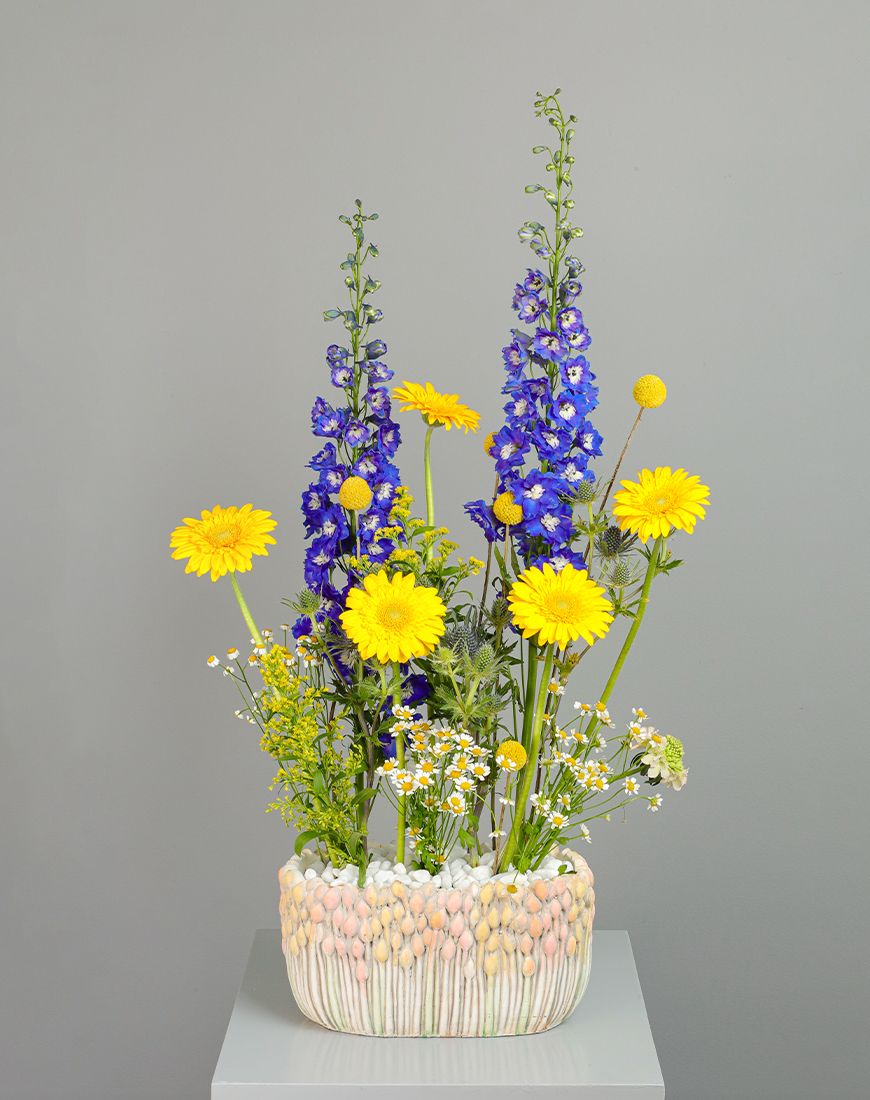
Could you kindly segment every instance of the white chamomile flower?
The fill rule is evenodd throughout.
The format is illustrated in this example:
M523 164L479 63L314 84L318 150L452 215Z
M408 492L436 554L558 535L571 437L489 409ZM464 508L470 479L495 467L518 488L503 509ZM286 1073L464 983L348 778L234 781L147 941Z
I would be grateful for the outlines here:
M624 788L626 793L630 795L636 795L640 789L640 785L636 777L630 776L624 780Z
M498 839L503 837L507 835L505 830L493 830L488 835L490 839Z
M411 723L414 719L414 713L412 709L406 706L400 705L392 707L392 713L394 717L400 721Z
M559 811L554 811L549 814L548 817L549 822L557 829L561 829L566 827L569 820L567 816Z
M415 775L405 770L399 769L392 774L391 778L397 791L401 794L409 794L416 790L418 786L418 781Z
M608 710L604 703L598 702L595 706L595 718L603 725L613 728L614 724L611 718Z
M263 628L261 632L263 637L268 640L273 637L273 631L269 628Z
M456 816L462 816L466 811L466 805L464 797L461 794L455 793L448 796L442 804L442 809Z
M219 658L215 655L210 655L207 659L207 665L212 668L220 667L220 662Z
M589 704L578 701L574 701L574 709L579 711L583 716L591 715L595 709Z
M279 629L286 633L291 630L290 624L286 623L281 623Z
M240 654L238 649L234 646L227 649L227 658L232 661L237 660Z
M566 810L570 810L571 802L570 795L566 793L559 796L558 799L559 804Z
M228 677L233 675L233 671L229 666L225 666L222 671L223 676Z
M375 770L378 775L389 775L397 770L398 765L395 759L387 759L382 765Z
M475 779L481 780L487 777L490 771L489 767L485 764L478 762L471 765L470 774L475 777Z
M474 781L466 776L464 776L455 781L456 790L464 794L472 792L475 786Z
M549 682L547 690L551 694L558 696L562 696L564 694L565 686L555 679Z
M514 807L516 800L508 798L504 796L499 796L498 800L501 805L507 807Z
M632 713L639 724L642 723L649 718L649 714L642 708L638 707L636 708L632 708Z
M454 735L454 743L461 751L465 752L470 749L474 744L474 739L469 734L460 732Z
M663 797L657 795L648 798L648 809L652 812L657 812L661 806L663 801Z
M585 824L581 824L579 827L579 838L583 840L588 843L591 843L591 836L589 830Z

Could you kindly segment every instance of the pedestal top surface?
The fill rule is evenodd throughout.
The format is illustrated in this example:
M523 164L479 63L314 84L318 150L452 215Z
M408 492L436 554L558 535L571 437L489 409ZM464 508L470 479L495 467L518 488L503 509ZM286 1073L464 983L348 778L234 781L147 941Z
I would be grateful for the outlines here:
M248 963L234 1007L212 1083L211 1100L346 1100L365 1097L396 1097L419 1092L424 1100L461 1100L490 1096L505 1100L530 1100L533 1096L550 1100L662 1100L665 1091L628 936L625 931L596 931L593 936L591 978L583 1000L568 1021L546 1033L516 1037L443 1039L375 1038L338 1034L308 1021L296 1006L287 978L278 930L257 930Z

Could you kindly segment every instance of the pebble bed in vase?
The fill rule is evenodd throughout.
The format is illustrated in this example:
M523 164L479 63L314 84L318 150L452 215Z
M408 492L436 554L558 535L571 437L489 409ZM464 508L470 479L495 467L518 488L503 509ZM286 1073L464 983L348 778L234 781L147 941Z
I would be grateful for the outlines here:
M588 982L595 902L592 873L582 856L566 848L554 851L537 870L524 875L512 871L493 875L489 860L474 868L461 859L452 860L440 874L406 870L384 858L372 860L363 887L357 886L357 867L346 867L336 873L308 851L292 859L279 872L282 944L293 994L304 1015L330 1029L364 1035L470 1037L525 1034L544 1031L562 1022L575 1009Z

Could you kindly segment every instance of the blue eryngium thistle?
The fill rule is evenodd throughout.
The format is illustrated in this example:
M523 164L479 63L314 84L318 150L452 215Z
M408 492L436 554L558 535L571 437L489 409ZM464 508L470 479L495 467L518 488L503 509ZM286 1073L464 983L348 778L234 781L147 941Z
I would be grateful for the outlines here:
M536 115L545 118L552 129L551 144L534 146L533 153L547 155L548 182L527 185L526 193L542 193L553 219L551 227L529 219L519 229L520 239L528 243L539 262L515 286L512 304L525 328L514 328L503 354L507 378L502 391L507 397L504 426L495 433L491 451L498 480L494 496L510 490L523 509L523 521L510 531L516 547L527 565L548 561L558 568L570 563L582 568L583 556L573 544L577 536L571 509L583 484L594 480L589 461L601 453L602 438L587 418L597 405L598 392L586 353L592 339L576 301L581 293L582 263L567 252L570 242L583 234L571 221L574 158L571 152L576 117L564 115L557 94L539 95L534 104ZM466 504L466 510L491 542L502 536L487 501L479 500Z

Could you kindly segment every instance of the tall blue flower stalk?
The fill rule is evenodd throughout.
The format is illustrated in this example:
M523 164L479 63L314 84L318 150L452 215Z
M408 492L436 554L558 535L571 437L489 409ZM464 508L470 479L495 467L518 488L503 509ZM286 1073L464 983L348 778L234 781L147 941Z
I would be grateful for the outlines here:
M537 94L536 115L546 118L554 132L552 144L535 146L533 152L547 155L546 171L553 174L552 184L528 184L527 193L542 192L556 219L551 229L536 221L526 221L519 230L520 239L528 243L539 262L515 287L512 304L522 325L513 329L503 355L506 378L503 388L505 421L487 449L495 464L498 494L509 491L522 509L524 519L510 530L514 545L527 566L550 562L557 570L569 563L580 569L586 565L576 540L588 538L575 524L573 509L578 500L586 503L592 498L590 460L601 454L602 438L588 419L599 399L587 353L592 338L577 300L581 293L582 263L566 253L572 241L583 232L568 220L574 205L571 146L575 116L564 117L557 92L547 97ZM491 501L481 499L465 504L466 512L482 528L489 543L502 540L506 532L493 513Z
M376 245L366 240L365 224L378 219L376 212L365 216L359 199L354 214L339 217L352 233L353 247L341 264L349 299L348 307L325 310L324 321L341 321L346 333L343 343L330 343L325 355L332 386L340 393L336 401L318 397L311 411L312 434L325 441L308 464L315 477L301 496L306 536L311 540L305 554L304 577L309 590L321 597L316 612L301 615L294 627L296 637L310 633L316 622L336 621L363 555L372 563L384 562L397 544L381 532L389 526L389 515L401 477L393 460L400 443L400 429L391 417L391 398L386 383L394 376L384 360L388 348L382 339L373 338L371 329L382 320L383 313L369 301L382 285L365 271L366 262L379 256ZM362 478L372 491L371 505L360 512L343 509L338 498L339 490L348 477Z

